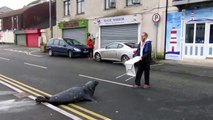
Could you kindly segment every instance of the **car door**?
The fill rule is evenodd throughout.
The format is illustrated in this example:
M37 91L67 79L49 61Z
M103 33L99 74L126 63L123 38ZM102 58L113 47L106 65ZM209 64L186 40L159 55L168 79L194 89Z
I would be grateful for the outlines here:
M116 52L115 52L118 46L118 43L113 43L105 47L105 49L102 54L103 58L106 59L115 60L116 58Z
M121 56L127 51L124 49L124 45L123 45L119 43L117 49L115 50L116 56L115 58L118 60L121 60Z
M53 48L51 48L54 53L59 53L58 47L59 45L59 39L55 39L53 42L52 47Z
M61 55L62 54L67 55L68 53L67 49L67 45L63 40L59 40L58 53L59 51Z

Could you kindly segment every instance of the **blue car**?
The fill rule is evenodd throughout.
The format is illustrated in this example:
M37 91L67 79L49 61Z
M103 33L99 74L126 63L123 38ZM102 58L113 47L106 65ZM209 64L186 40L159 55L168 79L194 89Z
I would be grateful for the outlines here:
M82 44L78 41L74 39L66 38L53 38L48 41L46 49L47 49L49 57L50 56L56 55L54 54L66 55L70 58L74 57L75 56L88 56L89 52L88 48L86 48L88 47Z

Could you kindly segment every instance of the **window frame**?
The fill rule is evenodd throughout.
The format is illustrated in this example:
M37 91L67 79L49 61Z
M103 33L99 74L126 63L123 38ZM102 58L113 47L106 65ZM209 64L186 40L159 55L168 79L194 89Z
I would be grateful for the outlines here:
M139 0L139 2L138 3L134 3L135 0L126 0L126 6L130 6L139 5L141 4L141 0ZM129 3L130 1L130 5Z
M77 14L77 15L82 14L86 13L85 12L85 0L76 0L77 5L76 3L77 7L76 6L77 12L76 10ZM79 10L79 6L80 4L80 8Z
M63 1L64 11L64 16L70 16L70 4L71 6L70 0L65 0Z
M114 9L116 8L116 0L106 0L105 0L104 4L105 2L104 6L105 10ZM110 4L114 1L115 5L113 6ZM108 6L107 7L107 5L108 5Z

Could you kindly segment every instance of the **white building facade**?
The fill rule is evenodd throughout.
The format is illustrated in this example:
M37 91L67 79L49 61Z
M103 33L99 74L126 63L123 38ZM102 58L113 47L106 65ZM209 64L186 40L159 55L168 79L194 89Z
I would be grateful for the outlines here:
M166 51L165 53L166 59L178 60L191 59L212 59L213 57L213 13L212 15L213 9L213 1L211 0L173 0L173 5L177 6L179 10L177 11L172 11L168 12L167 28L166 45Z
M111 42L119 41L122 42L139 42L141 38L141 32L148 32L149 37L152 41L153 48L153 52L156 56L157 53L164 53L165 35L165 28L166 4L166 0L56 0L57 8L56 6L57 16L57 23L59 27L56 33L58 37L70 37L75 38L85 44L89 33L92 35L95 40L95 49L104 47ZM169 0L168 5L168 11L177 11L177 8L172 6L172 0Z

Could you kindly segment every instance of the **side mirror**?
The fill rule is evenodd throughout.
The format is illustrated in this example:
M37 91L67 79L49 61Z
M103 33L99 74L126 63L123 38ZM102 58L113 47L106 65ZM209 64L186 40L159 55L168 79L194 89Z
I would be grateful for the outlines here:
M66 45L63 45L63 47L66 47Z

